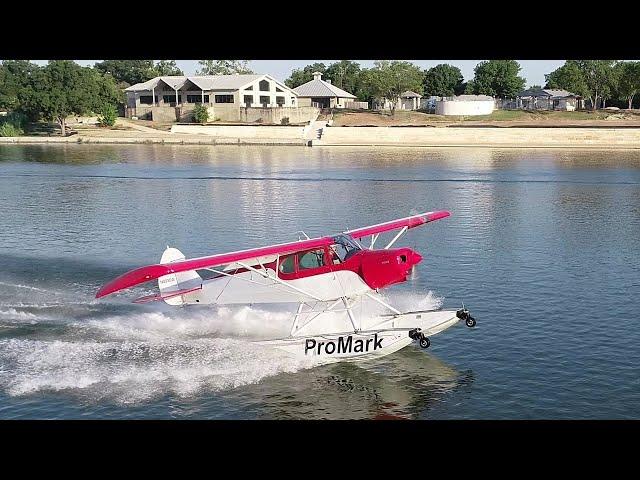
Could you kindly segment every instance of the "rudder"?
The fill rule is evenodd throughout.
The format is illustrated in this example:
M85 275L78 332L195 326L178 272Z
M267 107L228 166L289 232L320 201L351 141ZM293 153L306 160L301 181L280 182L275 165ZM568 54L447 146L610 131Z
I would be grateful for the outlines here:
M162 295L181 290L198 287L202 284L202 279L196 271L186 271L162 276L158 278L158 286ZM167 246L161 257L160 264L166 264L185 260L186 258L180 250ZM183 295L179 295L171 298L163 299L167 304L176 306L185 304Z

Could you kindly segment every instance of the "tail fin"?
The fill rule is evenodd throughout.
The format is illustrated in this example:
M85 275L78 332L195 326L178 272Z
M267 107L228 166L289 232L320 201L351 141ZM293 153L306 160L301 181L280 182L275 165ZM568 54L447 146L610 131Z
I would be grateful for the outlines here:
M176 291L199 287L202 283L202 278L194 271L186 271L162 276L158 278L158 284L161 294L167 294ZM160 263L163 264L185 260L185 256L178 249L167 246L161 257ZM163 300L170 305L182 305L185 303L182 295L171 297Z

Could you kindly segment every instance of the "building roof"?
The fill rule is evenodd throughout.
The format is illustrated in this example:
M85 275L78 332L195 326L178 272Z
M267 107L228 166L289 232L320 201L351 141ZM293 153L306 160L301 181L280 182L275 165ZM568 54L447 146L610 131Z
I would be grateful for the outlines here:
M418 94L412 91L406 91L401 94L402 99L403 98L421 98L421 95Z
M319 78L310 81L293 89L293 90L298 96L305 97L318 97L320 98L325 97L356 98L355 96Z
M250 83L263 77L267 77L288 90L289 88L267 75L254 74L242 75L207 75L185 76L164 76L156 77L146 82L135 84L125 89L125 91L148 91L157 86L160 81L162 81L174 89L179 89L189 81L202 90L237 90Z

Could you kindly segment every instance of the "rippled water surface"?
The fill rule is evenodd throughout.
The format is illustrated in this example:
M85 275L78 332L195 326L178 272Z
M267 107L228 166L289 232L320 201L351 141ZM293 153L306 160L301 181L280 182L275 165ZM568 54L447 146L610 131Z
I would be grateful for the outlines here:
M0 146L0 418L491 418L640 418L640 331L637 319L640 303L640 152L630 151L350 148L63 145L59 146ZM130 268L157 261L166 245L176 246L191 257L297 239L297 229L314 237L435 209L449 209L453 216L410 232L401 242L420 251L424 258L412 280L388 289L388 300L409 309L441 304L452 309L464 302L479 321L474 330L458 325L433 338L428 352L413 345L382 359L360 364L341 363L316 367L245 339L247 334L268 337L286 330L291 313L284 307L192 308L130 304L131 294L98 301L92 299L100 285ZM150 294L154 288L145 286L135 293Z

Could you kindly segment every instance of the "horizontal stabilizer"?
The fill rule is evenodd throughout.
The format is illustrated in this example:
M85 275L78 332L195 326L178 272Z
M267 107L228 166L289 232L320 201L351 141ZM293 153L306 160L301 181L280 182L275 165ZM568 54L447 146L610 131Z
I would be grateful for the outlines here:
M202 285L194 288L174 291L166 294L152 295L141 297L137 299L133 300L133 303L138 303L138 304L151 302L156 301L164 300L178 296L193 292L201 289Z

